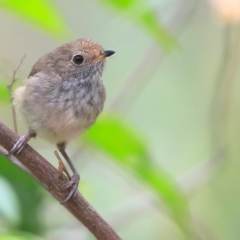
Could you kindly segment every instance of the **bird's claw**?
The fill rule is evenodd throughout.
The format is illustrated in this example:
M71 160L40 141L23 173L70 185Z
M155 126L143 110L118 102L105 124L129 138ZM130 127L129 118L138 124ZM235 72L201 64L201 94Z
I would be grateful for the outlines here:
M28 133L20 137L16 143L14 145L10 151L9 154L15 154L13 153L19 154L31 138L36 137L36 133L32 131L29 131Z
M17 153L15 154L19 154L22 150L28 141L29 140L27 135L24 135L23 137L22 135L14 145L10 151L9 153L12 154Z
M78 183L79 185L80 178L79 174L75 173L71 178L71 180L66 183L62 185L62 189L69 189L70 187L70 191L66 198L60 203L63 204L67 202L70 198L76 194L78 187Z

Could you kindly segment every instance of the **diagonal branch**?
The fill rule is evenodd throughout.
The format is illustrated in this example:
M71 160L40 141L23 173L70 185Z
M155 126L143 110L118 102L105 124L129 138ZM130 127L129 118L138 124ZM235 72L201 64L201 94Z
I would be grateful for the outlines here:
M36 177L41 184L45 188L60 202L64 200L68 193L68 190L62 190L61 187L68 179L64 176L60 177L58 170L54 168L51 164L27 144L22 151L22 152L17 155L18 159L26 168L30 170L32 174ZM117 234L102 218L84 198L80 193L78 193L63 205L66 208L93 233L98 240L119 240L121 239ZM9 151L17 140L19 138L17 134L7 127L4 123L0 121L0 145L8 151Z

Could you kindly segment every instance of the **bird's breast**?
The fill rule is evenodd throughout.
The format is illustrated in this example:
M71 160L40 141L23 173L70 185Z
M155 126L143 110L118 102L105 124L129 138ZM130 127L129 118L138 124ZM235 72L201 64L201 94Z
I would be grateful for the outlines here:
M83 132L93 124L100 113L103 109L105 98L105 89L100 79L98 82L90 83L82 83L78 81L69 81L59 85L55 85L50 82L41 87L36 90L34 86L28 86L28 96L23 103L24 114L30 128L37 132L38 135L49 140L54 142L69 141Z

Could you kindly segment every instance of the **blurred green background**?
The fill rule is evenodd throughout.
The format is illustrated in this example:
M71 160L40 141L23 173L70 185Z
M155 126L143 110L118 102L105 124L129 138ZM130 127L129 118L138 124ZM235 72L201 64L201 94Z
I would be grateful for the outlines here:
M222 1L218 0L207 1L193 0L114 0L53 1L41 0L0 0L0 119L13 129L10 104L7 89L13 74L22 57L28 54L17 74L18 81L15 87L21 85L23 80L28 76L32 66L39 57L63 43L82 37L94 39L107 49L115 50L116 54L108 60L103 79L107 90L107 99L104 112L93 127L81 137L69 145L67 150L81 174L80 191L94 207L119 234L123 239L152 240L164 239L169 240L195 239L208 240L240 240L240 193L239 189L240 173L240 141L239 81L240 5L237 0ZM0 240L53 239L62 239L83 240L94 239L93 235L32 179L0 155ZM53 153L55 146L38 138L29 143L56 167L57 161ZM27 129L23 122L18 120L19 134L25 133Z

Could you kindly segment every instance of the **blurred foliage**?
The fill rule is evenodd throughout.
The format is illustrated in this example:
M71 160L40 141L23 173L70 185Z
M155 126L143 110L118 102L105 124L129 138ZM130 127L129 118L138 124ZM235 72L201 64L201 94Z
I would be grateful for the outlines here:
M165 173L160 167L156 167L148 152L146 144L142 141L140 135L133 132L130 126L122 122L121 118L106 116L99 120L97 124L84 135L85 140L114 158L112 159L128 169L136 175L149 186L163 199L171 214L178 224L184 231L188 232L188 227L190 224L189 214L186 200L172 178ZM44 226L40 220L39 211L38 211L43 199L37 183L30 177L14 166L1 156L1 165L0 174L6 178L12 185L17 193L21 208L21 221L18 229L24 231L35 233L42 233ZM59 36L66 36L67 30L62 16L58 13L57 8L48 1L32 0L0 0L0 8L7 10L14 15L22 18L52 34ZM113 7L121 13L126 13L129 19L137 23L145 29L164 49L168 50L172 49L176 46L176 42L159 21L155 11L150 6L148 1L118 1L104 0L105 4ZM5 103L9 101L9 98L6 86L2 84L0 86L0 101ZM116 137L118 144L114 141ZM22 238L26 240L31 238Z
M20 204L20 221L18 226L15 226L16 229L32 233L43 234L44 229L44 225L41 219L40 208L42 204L43 200L43 193L40 185L33 178L13 164L3 156L0 155L1 168L0 169L0 175L7 179L12 186L18 196L18 200Z
M0 8L4 9L16 16L20 17L28 22L37 26L49 33L47 34L54 35L60 37L65 37L68 32L65 22L61 14L57 10L56 6L51 3L51 1L41 0L0 0Z
M171 217L189 238L192 230L191 219L188 206L188 201L178 186L177 181L168 174L158 165L149 152L148 147L141 133L135 130L133 126L129 123L124 122L121 117L109 115L106 115L99 118L96 124L84 134L83 139L88 143L110 156L113 161L122 166L137 177L147 186L153 190L156 194L164 203ZM39 210L43 202L42 192L38 183L19 169L13 165L2 156L0 156L1 165L0 174L8 180L12 185L18 197L21 208L20 224L15 229L42 235L46 227L43 224ZM176 41L165 28L159 19L158 13L154 10L149 1L145 0L140 1L134 0L104 0L99 1L137 24L145 30L148 35L167 51L174 49L177 45ZM0 0L0 8L9 11L14 15L22 18L47 32L56 36L67 37L68 30L62 17L55 6L50 1L32 0ZM22 233L18 235L10 234L0 235L0 239L8 240L23 239L38 239L33 236ZM9 98L6 86L0 82L0 103L9 103Z
M175 39L171 35L164 27L159 20L157 12L150 6L151 2L146 0L123 0L125 1L119 0L102 0L100 1L118 11L126 17L140 25L150 36L154 38L156 42L166 50L171 50L175 48L177 44Z
M0 82L0 102L3 103L9 103L9 99L10 101L8 90L6 84L5 84L2 82Z
M28 233L26 232L9 232L2 234L0 232L0 240L40 240L43 239L39 237Z
M187 201L178 187L175 181L165 171L155 164L148 151L147 144L141 139L143 138L140 134L135 132L129 124L124 123L120 117L109 115L100 117L95 125L83 134L83 139L103 152L111 156L113 160L125 167L137 176L143 182L150 186L164 202L172 216L185 233L191 234L191 221Z

